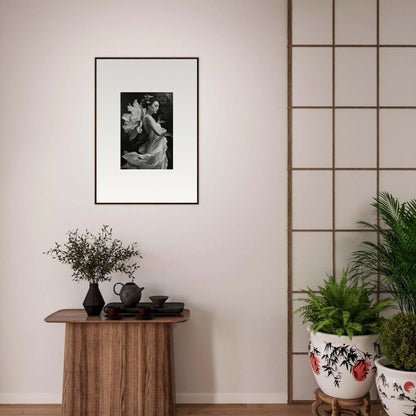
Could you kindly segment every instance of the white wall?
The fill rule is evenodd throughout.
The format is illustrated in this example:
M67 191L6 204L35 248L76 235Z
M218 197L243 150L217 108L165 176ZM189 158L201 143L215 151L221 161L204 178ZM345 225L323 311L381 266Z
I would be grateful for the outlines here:
M115 235L126 242L139 241L144 258L137 282L146 287L143 298L156 293L166 293L174 300L184 301L191 310L191 320L175 329L176 384L179 402L282 402L286 400L286 7L285 0L125 0L121 1L97 0L1 0L0 5L0 90L2 99L0 144L1 217L0 258L0 403L61 402L64 325L43 323L49 313L62 308L79 308L87 290L87 283L73 283L70 269L41 254L56 241L64 241L66 230L78 227L97 232L103 223L112 225ZM200 56L200 204L196 206L176 205L94 206L94 56ZM110 284L100 284L106 301L115 301Z

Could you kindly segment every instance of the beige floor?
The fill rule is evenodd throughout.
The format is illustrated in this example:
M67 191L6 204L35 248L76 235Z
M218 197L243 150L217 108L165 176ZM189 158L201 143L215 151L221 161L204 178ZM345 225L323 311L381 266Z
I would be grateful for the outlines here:
M276 405L222 405L207 405L200 404L196 405L177 405L177 416L234 416L304 416L311 415L310 405L286 405L282 404ZM14 416L18 415L33 416L60 416L60 405L0 405L0 416ZM372 416L378 416L378 406L372 405Z

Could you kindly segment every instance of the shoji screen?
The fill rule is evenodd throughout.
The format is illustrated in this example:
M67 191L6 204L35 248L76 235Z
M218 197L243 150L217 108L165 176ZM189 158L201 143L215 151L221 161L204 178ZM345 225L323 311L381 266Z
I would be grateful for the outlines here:
M338 278L353 252L365 238L377 240L378 236L359 227L356 221L363 220L378 221L377 215L369 209L373 198L379 191L389 191L402 200L416 198L416 0L288 0L288 247L289 274L288 279L289 318L288 355L288 398L290 403L313 399L313 391L316 387L308 362L306 329L292 312L300 303L293 301L306 286L316 287L329 272Z

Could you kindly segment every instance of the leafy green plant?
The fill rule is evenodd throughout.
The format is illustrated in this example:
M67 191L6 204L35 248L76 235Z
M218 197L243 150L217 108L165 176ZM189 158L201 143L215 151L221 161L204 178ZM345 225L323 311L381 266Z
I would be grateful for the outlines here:
M376 198L372 204L378 211L381 220L380 224L373 224L363 221L359 223L379 233L380 237L379 242L364 241L360 250L354 252L351 266L353 273L357 276L363 276L370 282L376 282L377 275L380 274L380 289L391 293L395 299L401 311L416 313L416 198L403 203L389 193L383 192Z
M68 240L65 244L56 243L54 247L44 253L59 261L64 264L69 264L72 268L73 272L72 276L75 281L85 280L95 283L111 280L111 273L118 272L126 274L130 279L134 280L134 272L141 266L136 262L128 262L133 259L142 258L135 242L125 247L121 241L112 237L112 230L108 225L104 225L98 235L94 235L87 230L83 233L79 233L78 229L67 232Z
M416 316L412 313L403 313L401 312L396 314L392 317L386 320L382 327L379 338L379 342L382 352L391 363L396 370L416 371Z
M318 294L309 288L305 292L308 297L297 299L306 303L306 305L300 307L294 312L300 314L303 318L304 323L308 322L311 323L310 329L315 333L319 331L326 333L340 335L347 335L350 339L354 336L372 334L377 334L379 331L384 318L378 316L379 313L387 309L391 308L392 300L387 299L376 302L371 299L371 290L365 283L359 284L348 281L348 270L345 270L339 283L331 275L324 281L324 285L319 287Z

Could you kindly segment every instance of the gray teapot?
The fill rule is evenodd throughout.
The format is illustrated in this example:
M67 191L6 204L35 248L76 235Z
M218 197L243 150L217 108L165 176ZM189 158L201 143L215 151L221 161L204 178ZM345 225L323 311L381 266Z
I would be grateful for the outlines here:
M116 295L119 295L122 302L125 306L134 306L138 304L141 298L141 293L145 287L139 287L133 282L129 282L125 284L118 282L113 286L113 290ZM116 289L116 285L122 285L121 289L117 294Z

